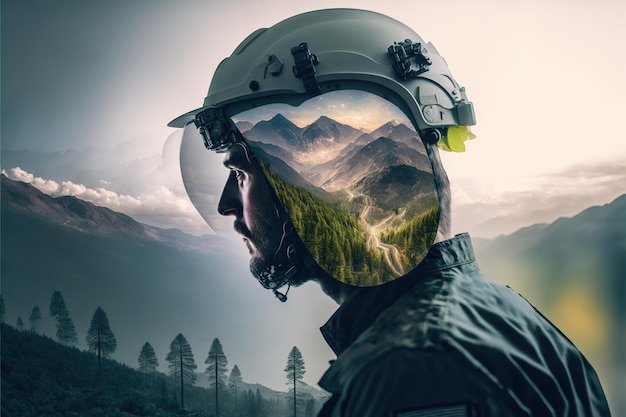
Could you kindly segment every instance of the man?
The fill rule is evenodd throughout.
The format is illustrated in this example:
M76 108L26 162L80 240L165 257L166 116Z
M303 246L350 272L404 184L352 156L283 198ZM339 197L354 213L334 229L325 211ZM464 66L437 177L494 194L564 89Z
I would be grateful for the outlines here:
M595 371L572 344L513 290L487 282L478 269L468 235L450 236L450 189L437 150L464 151L464 141L472 137L467 126L475 124L473 107L434 46L397 21L373 12L339 9L302 14L251 34L216 71L203 107L172 121L171 126L186 126L181 151L181 165L187 191L199 211L216 230L220 229L213 212L232 218L251 255L250 270L260 283L285 302L289 288L313 280L341 306L321 331L337 357L319 384L333 395L321 411L320 416L609 416L608 407ZM220 195L215 167L201 151L202 144L219 155L229 173Z

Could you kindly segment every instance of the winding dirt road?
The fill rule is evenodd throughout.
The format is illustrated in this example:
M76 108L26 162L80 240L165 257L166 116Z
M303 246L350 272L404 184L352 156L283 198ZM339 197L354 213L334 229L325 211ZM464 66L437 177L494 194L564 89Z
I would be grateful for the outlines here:
M368 232L368 236L367 243L370 248L376 248L382 251L387 263L397 276L404 276L404 269L402 265L400 255L396 246L387 244L381 242L378 236L381 230L387 227L387 224L396 219L401 219L405 213L405 208L397 214L393 214L374 224L369 223L369 215L374 205L371 197L360 193L357 197L364 197L365 205L361 211L359 220ZM356 197L353 194L351 198Z

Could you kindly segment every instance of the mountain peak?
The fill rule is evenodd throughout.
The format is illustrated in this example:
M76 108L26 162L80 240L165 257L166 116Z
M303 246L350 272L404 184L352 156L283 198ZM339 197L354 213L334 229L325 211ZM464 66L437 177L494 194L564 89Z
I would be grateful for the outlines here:
M333 145L341 143L345 144L351 141L363 133L361 131L350 126L338 122L326 116L322 115L317 120L306 127L302 132L303 143L306 149L316 146Z
M292 122L280 113L278 113L268 121L271 123L289 123L291 124Z
M339 123L332 119L324 115L320 116L313 124L339 124Z
M383 136L394 140L399 142L408 143L415 143L418 137L417 133L412 129L404 124L396 120L394 120L386 123L381 126L372 132L370 133L374 137L378 137Z
M299 140L300 134L302 129L293 123L280 113L278 113L269 120L263 120L257 123L250 129L245 132L246 138L264 143L268 143L276 145L284 145L293 143Z

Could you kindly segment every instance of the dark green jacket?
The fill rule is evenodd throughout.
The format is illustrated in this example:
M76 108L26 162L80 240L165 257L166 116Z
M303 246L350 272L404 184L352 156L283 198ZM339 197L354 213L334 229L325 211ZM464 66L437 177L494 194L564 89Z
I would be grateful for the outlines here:
M319 383L321 387L333 394L322 410L320 416L345 417L498 416L609 416L608 406L598 378L593 368L571 342L523 298L509 288L491 283L484 278L476 264L469 236L464 234L433 246L424 261L406 277L380 287L359 289L333 316L322 329L324 337L338 356Z

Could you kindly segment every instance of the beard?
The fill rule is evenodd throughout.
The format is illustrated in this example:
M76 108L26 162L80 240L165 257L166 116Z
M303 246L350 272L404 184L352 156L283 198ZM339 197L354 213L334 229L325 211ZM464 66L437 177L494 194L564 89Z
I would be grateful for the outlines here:
M250 271L255 278L259 277L263 271L267 270L271 265L272 263L268 262L265 258L256 256L250 259L249 266Z
M241 220L235 220L235 230L247 239L253 248L249 264L249 268L253 276L256 278L264 271L268 270L272 265L276 266L281 262L278 252L282 236L282 226L277 218L270 219L264 218L255 223L253 231Z

